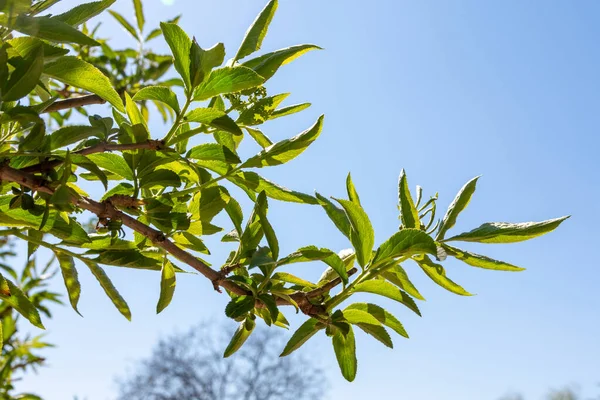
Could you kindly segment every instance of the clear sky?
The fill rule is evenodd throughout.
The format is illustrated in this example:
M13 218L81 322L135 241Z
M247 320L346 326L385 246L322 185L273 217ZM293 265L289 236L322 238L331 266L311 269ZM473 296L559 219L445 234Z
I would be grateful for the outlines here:
M590 397L600 381L600 334L597 245L600 220L599 191L600 65L600 3L592 0L564 1L407 1L391 0L363 1L283 0L262 48L270 50L301 43L320 44L326 51L312 52L282 69L268 85L269 93L292 92L287 104L312 101L311 109L264 127L271 139L288 138L309 126L322 112L327 116L322 137L299 158L284 166L262 171L268 178L297 190L342 196L346 174L351 170L363 204L371 216L379 243L397 229L396 184L399 171L406 168L411 186L422 184L427 195L440 191L439 205L444 210L462 184L475 175L483 175L472 203L454 228L458 233L489 221L517 222L573 215L557 232L527 243L468 247L528 268L521 274L487 271L448 261L448 275L478 296L464 298L452 295L427 280L413 265L407 270L428 301L420 304L424 318L416 317L399 305L376 299L401 318L412 339L396 338L393 351L359 332L358 339L359 376L353 384L346 383L339 374L331 346L323 334L302 349L327 368L330 382L329 399L398 398L417 400L493 400L509 392L520 391L530 399L540 399L550 388L577 382ZM114 377L123 373L137 359L147 355L159 337L208 319L222 319L226 296L216 294L206 280L196 275L180 276L173 304L160 315L154 315L160 274L107 267L107 271L132 308L134 321L129 323L116 312L88 271L80 267L83 289L80 307L83 319L66 307L56 308L53 320L46 320L48 339L59 347L47 352L49 367L23 381L19 387L41 393L47 400L63 400L78 395L93 400L112 399L115 393ZM265 2L261 0L173 0L170 5L154 0L143 2L150 25L183 12L182 25L204 48L223 40L231 57L249 25ZM350 246L317 207L272 203L270 213L285 253L312 243L338 250ZM125 46L127 35L105 16L103 34ZM297 263L290 271L308 278L319 276L321 266ZM114 8L132 19L131 2L119 0ZM228 249L213 246L212 262L221 263ZM157 122L152 124L153 137L163 137L165 129ZM168 50L161 38L153 42L159 52ZM63 9L78 2L65 0ZM292 318L294 329L303 319Z

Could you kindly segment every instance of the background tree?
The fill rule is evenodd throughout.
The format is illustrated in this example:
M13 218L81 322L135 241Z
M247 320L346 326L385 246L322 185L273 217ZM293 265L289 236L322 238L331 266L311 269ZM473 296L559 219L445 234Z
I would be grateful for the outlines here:
M48 249L56 255L72 307L76 312L81 290L76 265L88 267L119 311L130 319L130 309L100 265L161 271L158 313L164 309L173 298L177 273L189 268L207 278L217 292L224 289L231 298L224 313L241 324L223 353L226 358L239 350L255 328L257 317L270 326L288 327L282 306L290 306L308 317L285 346L281 355L289 355L320 330L330 337L343 376L351 382L357 374L354 328L363 330L388 347L394 346L386 327L408 338L405 328L392 314L373 303L347 303L357 293L369 293L393 299L420 316L416 300L424 300L407 273L409 261L442 288L467 297L470 293L448 277L442 263L449 255L473 267L518 272L520 267L451 246L449 242L511 243L530 239L554 230L566 217L535 223L485 223L469 232L446 237L474 193L478 177L465 184L440 220L437 216L437 195L425 200L421 186L411 193L406 173L402 170L398 186L399 230L381 244L376 244L373 228L349 174L346 182L347 199L300 193L263 178L255 171L288 163L305 151L322 133L324 116L298 135L274 143L260 129L266 122L305 110L310 103L280 106L289 94L268 94L268 82L282 66L319 47L308 43L257 55L279 2L270 0L247 32L234 56L225 62L225 48L221 42L205 50L174 22L162 23L160 29L146 32L142 1L134 0L135 24L112 12L121 25L139 41L138 49L113 50L83 23L112 6L114 0L84 3L60 15L51 15L56 0L9 0L0 3L0 183L0 236L14 237ZM274 225L268 215L268 201L276 200L320 206L354 249L340 252L312 245L282 257ZM230 255L219 268L200 258L211 253L202 238L224 231L213 219L221 212L229 217L224 246L233 245ZM326 267L320 280L314 283L285 271L289 263L322 261ZM90 116L86 125L64 125L74 109L87 116L86 106L109 103L113 110ZM152 102L171 124L166 133L149 131L147 106ZM24 296L17 310L35 326L43 327L37 308ZM167 56L152 55L143 43L162 35L172 53ZM97 234L88 234L78 220L85 211L97 216ZM253 204L246 214L230 189L243 192ZM171 63L179 77L160 80Z
M0 360L0 399L5 400L16 398L32 400L41 399L37 395L29 393L14 394L14 383L20 379L24 373L34 371L39 367L44 365L46 360L39 353L42 349L53 346L43 340L43 335L32 335L24 331L24 320L15 309L23 310L20 302L27 296L35 308L50 318L52 315L49 307L51 303L62 304L57 293L47 290L50 279L56 274L57 270L53 266L54 261L52 257L41 269L36 263L35 258L31 258L19 274L11 265L15 255L6 239L1 239L0 244L0 269L18 283L18 287L0 277L3 282L0 288L0 318L2 322L0 334L1 351ZM33 250L30 246L29 253Z
M132 373L120 382L120 399L176 400L180 399L201 400L317 400L324 397L325 381L323 372L314 365L314 360L308 361L303 355L297 354L291 357L279 358L279 347L285 343L283 334L272 330L258 329L236 356L228 359L222 358L222 349L228 343L222 332L227 328L219 328L206 324L202 324L184 333L175 334L160 340L149 358L140 362Z

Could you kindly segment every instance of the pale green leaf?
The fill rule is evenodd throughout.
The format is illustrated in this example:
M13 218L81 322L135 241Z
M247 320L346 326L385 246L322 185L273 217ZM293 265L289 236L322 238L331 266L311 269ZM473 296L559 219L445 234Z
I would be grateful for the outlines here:
M156 309L157 313L159 313L165 309L170 303L173 297L176 285L176 277L175 270L173 264L169 261L165 259L162 267L161 274L160 293L159 298Z
M472 179L463 186L456 196L454 200L449 206L440 226L437 234L435 238L437 240L443 240L447 231L455 225L458 215L467 207L476 188L476 184L479 176Z
M451 292L459 295L468 296L473 295L446 276L446 272L442 265L435 263L426 255L415 257L415 260L429 278L433 280L438 285Z
M502 261L501 261L453 247L446 244L441 244L446 253L451 256L464 262L469 265L476 267L493 270L508 271L521 271L525 269Z
M317 320L318 319L310 318L300 326L294 333L289 340L280 356L282 357L290 354L296 350L309 340L315 333L324 328L324 325Z
M102 0L78 5L63 13L52 17L69 25L76 27L84 23L90 19L98 15L112 5L117 0Z
M167 105L178 114L180 112L180 108L177 97L173 91L170 88L162 86L148 86L143 88L134 95L133 98L134 101L140 101L147 100L158 101L163 103Z
M345 335L340 331L335 332L332 338L333 347L335 352L337 361L343 376L347 381L351 382L356 378L357 364L355 338L352 327L349 324L349 332Z
M372 263L381 263L393 258L404 256L410 256L414 254L422 253L437 254L437 249L434 241L426 232L416 229L403 229L394 234L385 242L381 244Z
M350 240L356 252L357 261L362 267L366 266L371 258L375 238L374 235L374 231L368 216L364 210L360 205L348 200L339 199L335 199L342 207L345 211L351 226L350 235Z
M411 196L405 171L403 169L400 174L398 195L399 199L399 209L403 228L420 228L420 223L419 214Z
M96 278L107 295L117 309L127 320L131 321L131 312L128 305L114 286L110 279L106 274L104 270L95 263L91 262L85 262L94 276Z
M306 53L312 50L321 49L318 45L307 44L301 45L293 46L275 51L247 61L241 65L251 68L264 78L266 80L270 79L281 66L286 64Z
M409 295L392 284L384 280L370 280L359 283L355 287L355 292L366 292L380 295L399 302L403 304L420 316L422 316L415 302Z
M218 95L223 94L233 93L259 86L264 82L264 78L251 69L241 66L235 67L226 67L213 70L208 77L194 92L194 100L199 101L206 100Z
M265 7L257 17L246 33L246 34L234 59L234 62L247 56L259 50L266 34L269 26L276 11L278 4L278 0L271 0Z

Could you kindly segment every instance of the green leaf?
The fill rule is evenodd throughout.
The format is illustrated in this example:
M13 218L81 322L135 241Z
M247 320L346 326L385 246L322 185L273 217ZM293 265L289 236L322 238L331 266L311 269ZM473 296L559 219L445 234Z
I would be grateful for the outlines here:
M270 115L274 112L277 106L289 96L289 93L285 93L263 98L255 102L248 108L241 112L236 122L239 124L249 126L261 124L270 119Z
M132 180L134 179L132 170L128 165L126 161L120 156L116 154L108 153L97 153L95 154L91 154L87 156L90 160L100 167L120 176L128 180Z
M246 314L252 310L255 305L255 300L253 296L240 296L233 299L228 303L225 309L225 313L227 317L234 319L238 318Z
M45 329L44 325L43 325L38 311L27 296L23 292L22 290L9 280L5 280L10 293L8 296L1 292L0 293L0 299L13 308L25 318L38 328Z
M85 22L101 13L113 4L117 0L104 0L102 1L98 1L77 5L70 10L53 17L52 18L63 22L71 26L77 27Z
M241 226L243 219L243 213L240 205L234 198L230 198L230 199L226 206L225 205L225 210L229 216L232 221L239 237L242 235L242 226Z
M215 108L198 108L191 111L184 117L184 121L189 122L195 122L205 124L215 128L229 132L235 135L242 135L243 133L237 124L226 113Z
M192 87L195 88L203 82L209 75L212 69L222 64L225 56L225 49L223 43L219 43L209 49L205 50L200 47L194 38L190 52L190 76Z
M351 175L350 172L347 176L346 183L347 191L349 200L354 203L360 206L361 205L360 201L359 196L354 185L352 181Z
M440 264L434 263L426 254L415 258L414 259L430 279L440 286L449 291L456 294L466 296L471 296L472 294L468 292L463 288L447 277L445 270Z
M384 262L390 259L402 256L410 256L414 254L422 253L437 254L437 249L434 241L426 232L416 229L404 229L395 233L385 242L381 244L374 258L373 263L377 263Z
M32 17L24 15L19 15L14 24L9 27L24 34L53 42L64 43L76 43L81 45L96 46L100 44L73 27L57 19L45 16L43 17ZM5 25L2 21L0 24Z
M469 232L463 233L445 240L446 241L458 241L488 243L513 243L528 240L543 235L552 231L558 227L561 223L569 217L569 216L538 222L516 223L486 223L475 229Z
M311 50L322 49L318 46L310 44L306 44L304 45L298 45L278 50L274 52L268 53L256 58L246 61L242 65L246 67L251 68L265 79L265 81L271 78L280 67L290 62Z
M205 246L204 242L195 236L187 232L176 232L172 237L176 244L177 244L192 250L207 254L211 254L206 246Z
M248 30L233 61L234 62L247 56L259 50L266 35L269 26L278 6L277 0L271 0L261 12Z
M230 356L236 352L245 342L252 332L255 326L254 320L248 318L242 322L234 334L224 353L224 357L226 358Z
M2 93L2 101L14 101L26 96L35 88L41 76L44 62L44 50L43 46L39 46L36 50L31 52L15 69L12 73L6 87L7 89Z
M179 187L181 184L181 180L178 174L170 170L160 169L153 172L144 176L140 180L140 187L144 189L149 189L155 187L167 187L165 186Z
M43 47L44 59L47 61L67 54L69 50L61 47L55 46L36 38L23 36L11 39L6 41L21 57L26 58L41 45Z
M142 32L144 27L145 21L143 10L142 1L140 0L133 0L136 18L138 27L140 32Z
M113 105L119 112L125 112L123 102L107 77L97 68L83 60L72 56L67 56L59 58L55 61L45 65L44 74L59 81L75 87L87 90L99 96Z
M138 34L135 29L122 15L115 11L111 10L107 11L114 17L125 30L131 34L134 39L139 40L138 35Z
M467 207L476 188L476 184L479 176L472 179L463 186L458 193L453 201L448 208L437 233L435 240L443 240L447 231L455 225L458 215Z
M78 142L91 137L101 137L103 133L102 129L90 126L83 126L65 126L55 131L51 134L49 139L50 145L50 150L55 150Z
M178 114L180 112L180 108L177 97L173 91L170 88L162 86L148 86L143 88L134 95L132 99L135 101L140 101L147 100L158 101L163 103L167 105Z
M355 379L357 368L356 350L355 343L355 339L352 327L348 325L349 329L348 334L345 335L339 330L335 332L332 338L332 342L338 364L342 373L342 374L347 381L351 382Z
M344 284L348 282L348 277L346 265L340 257L334 252L328 249L322 248L320 249L315 246L307 246L297 250L297 251L279 260L276 265L280 266L299 262L322 261L332 268L335 272L342 280Z
M367 214L361 206L351 201L340 199L334 199L342 206L345 211L351 226L350 235L350 240L356 252L357 262L364 267L369 263L374 245L374 232L370 221Z
M174 58L174 64L177 71L182 78L186 87L190 88L191 84L190 77L190 51L192 44L192 42L188 35L177 25L173 23L161 23L160 25L164 36L170 48Z
M235 67L226 67L213 70L208 77L194 92L194 101L202 101L221 94L227 94L241 91L259 86L264 82L264 78L251 69L241 66Z
M71 162L79 167L83 168L89 171L95 175L103 184L106 190L108 187L108 179L105 173L93 162L85 156L80 154L71 154Z
M321 116L313 126L290 139L286 139L276 143L260 152L260 153L244 162L243 166L249 168L255 167L258 168L283 164L295 158L306 150L306 148L316 140L321 133L323 122L323 116Z
M110 279L106 274L104 270L95 263L91 262L85 262L94 276L98 281L106 294L118 310L127 320L131 321L131 312L128 305L114 286Z
M347 309L343 311L344 318L350 323L356 325L368 334L373 336L376 339L388 347L393 349L393 344L390 336L379 320L367 312L359 309Z
M441 245L447 254L466 263L467 264L476 267L493 270L506 271L522 271L525 269L520 267L501 261L453 247L442 243Z
M244 127L248 133L263 149L272 145L273 143L264 133L257 129L252 128L248 127Z
M170 303L173 297L176 285L176 276L174 267L172 263L165 258L162 268L161 273L160 293L159 298L156 309L157 314L164 310Z
M269 119L271 120L282 117L294 114L304 110L310 107L312 103L303 103L301 104L297 104L284 107L280 109L274 110L271 114Z
M125 104L126 112L130 121L133 126L138 125L142 125L147 131L148 129L146 122L142 113L135 103L131 98L127 92L124 93L125 100Z
M386 270L387 271L382 272L381 276L405 291L411 296L420 300L425 300L424 298L410 280L405 270L398 264Z
M189 150L187 157L191 159L204 160L212 160L225 162L229 164L237 164L242 163L238 156L226 147L215 143L204 143Z
M286 356L290 354L296 350L309 340L312 336L320 330L324 328L324 325L317 320L318 319L310 318L300 326L294 333L287 343L280 357Z
M268 206L265 192L261 192L258 196L256 203L256 212L259 217L260 222L267 241L272 254L273 259L277 260L279 256L279 246L277 238L273 229L270 223L267 218L267 212Z
M418 211L412 199L408 185L406 174L403 168L401 172L399 180L399 206L401 219L403 228L420 228L420 220Z
M136 269L161 270L162 266L162 255L155 253L145 252L143 253L136 249L120 250L113 250L109 248L100 252L97 258L93 260L96 263L109 265Z
M396 332L400 335L408 338L408 335L403 326L393 315L381 307L377 305L369 303L355 303L350 305L344 310L344 316L348 310L360 310L368 313L375 317L379 322L388 327Z
M75 267L75 263L73 257L60 251L55 251L60 267L71 305L76 312L81 315L77 308L78 302L80 297L81 289L77 271Z
M273 275L271 279L289 283L300 286L304 287L313 288L317 286L310 282L291 274L283 272L278 272Z
M265 294L260 294L258 297L266 307L268 311L271 321L268 320L268 318L265 318L265 322L270 326L272 322L277 321L280 314L279 310L277 306L276 301L273 295Z
M422 316L414 300L406 293L390 283L384 280L370 280L359 283L355 287L355 292L366 292L380 295L397 301L403 304L420 316Z
M350 239L350 233L352 228L349 220L347 215L344 211L333 204L330 200L323 196L318 193L315 193L320 205L322 206L326 213L336 226L346 237Z
M242 171L228 179L245 190L250 190L256 193L265 192L268 197L277 200L305 204L318 204L316 199L314 197L307 194L288 189L266 179L251 171Z

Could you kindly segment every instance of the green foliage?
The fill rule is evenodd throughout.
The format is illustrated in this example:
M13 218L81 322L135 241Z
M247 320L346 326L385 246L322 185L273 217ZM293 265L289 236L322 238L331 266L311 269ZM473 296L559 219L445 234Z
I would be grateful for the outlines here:
M224 289L231 299L224 313L241 324L223 354L228 358L244 345L260 318L269 326L289 327L283 306L291 306L309 318L292 336L281 355L291 354L321 330L330 337L343 377L353 381L357 371L355 326L390 348L394 346L387 327L402 336L409 337L399 319L374 303L356 303L339 308L356 293L393 299L420 316L416 301L425 299L410 280L406 261L412 261L439 286L461 296L470 294L447 276L442 262L449 256L479 268L519 272L520 267L452 246L448 242L510 243L530 239L554 230L565 218L526 224L492 223L446 239L446 235L472 198L478 177L463 186L441 221L436 222L437 194L424 202L422 188L418 186L413 200L405 170L401 171L398 188L399 230L377 243L373 226L350 175L346 181L347 199L301 193L265 179L253 170L286 164L309 149L323 131L324 117L297 135L274 142L263 132L270 121L308 109L309 103L281 106L290 93L269 94L266 83L281 67L319 46L304 44L255 55L259 51L279 3L270 1L248 30L237 52L228 62L222 42L205 50L172 19L147 32L142 0L132 1L134 23L112 10L108 11L135 40L137 48L113 49L86 21L109 8L114 0L104 0L80 5L61 15L38 16L54 3L17 2L12 14L0 14L0 227L0 234L28 241L31 256L41 247L56 253L70 303L76 311L82 289L76 274L80 264L88 267L118 311L129 320L132 312L100 265L157 271L158 313L165 309L174 297L177 274L192 269L210 280L216 290ZM269 213L269 199L321 207L353 248L339 252L309 244L282 258L276 222ZM2 305L42 328L39 303L10 277L0 279ZM199 257L210 252L204 237L225 231L221 239L232 251L218 269ZM315 283L287 271L290 264L316 262L325 264L321 278ZM162 36L171 54L155 54L146 42ZM95 233L86 232L80 221L83 210L96 215ZM239 188L252 205L245 219L243 211L231 188ZM165 133L148 123L151 113L158 113L169 126ZM89 115L86 105L106 104L99 115ZM86 123L69 124L75 114L88 117ZM96 200L86 194L102 192ZM36 233L24 235L24 228Z

